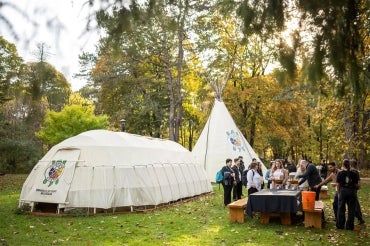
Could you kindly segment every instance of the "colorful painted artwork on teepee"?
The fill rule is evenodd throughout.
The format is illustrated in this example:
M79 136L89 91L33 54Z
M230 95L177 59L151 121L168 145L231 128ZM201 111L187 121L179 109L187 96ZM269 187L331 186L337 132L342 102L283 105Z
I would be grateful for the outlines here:
M234 151L243 151L245 150L244 141L242 140L242 136L237 132L233 130L229 131L231 132L226 131L228 141L232 144L232 147Z

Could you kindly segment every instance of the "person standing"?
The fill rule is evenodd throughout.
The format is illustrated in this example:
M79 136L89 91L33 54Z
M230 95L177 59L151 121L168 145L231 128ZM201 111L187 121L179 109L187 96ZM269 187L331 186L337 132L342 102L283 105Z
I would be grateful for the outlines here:
M350 169L350 162L348 159L344 159L342 165L342 169L337 175L338 199L338 212L336 226L339 229L354 230L354 221L356 205L356 192L358 185L359 178L358 173ZM348 208L348 213L347 220L345 215L346 213L346 205Z
M358 197L357 192L358 189L357 189L356 190L356 203L355 216L358 220L358 224L361 225L365 223L364 219L363 218L361 208ZM357 169L357 160L353 159L351 159L350 162L350 167L352 171L356 172L359 178L358 184L358 188L361 186L360 185L360 178L359 171Z
M334 162L329 162L328 167L329 172L330 172L327 178L317 185L314 187L316 188L320 187L330 182L330 180L335 187L336 192L335 193L334 200L332 205L334 213L334 221L336 221L338 210L338 192L337 188L336 183L337 174L339 171L336 166L336 163Z
M226 158L226 164L221 170L222 173L224 178L223 179L222 185L224 190L224 206L227 206L230 202L231 204L231 194L233 186L234 177L235 175L231 167L232 165L232 159L228 158L227 160Z
M257 171L261 177L263 177L263 175L262 166L260 162L257 162ZM263 178L262 178L261 189L264 189L264 182Z
M239 156L238 158L240 161L240 168L242 171L242 173L245 169L245 165L243 160L243 156Z
M296 174L294 178L299 180L299 176L302 175L305 171L305 165L304 167L302 163L306 160L299 160L297 167L297 169ZM301 184L299 185L299 189L305 191L306 191L310 188L309 187L307 180L305 181Z
M315 200L318 201L320 196L321 187L320 186L314 187L319 184L320 184L322 180L320 176L319 172L315 165L305 160L301 160L301 166L305 168L305 172L297 177L300 178L300 179L298 183L299 186L307 180L309 188L310 191L314 191L316 193L315 196ZM322 221L324 224L325 220L325 217L324 210L322 210Z
M240 160L239 158L235 158L234 160L234 164L232 167L232 169L235 175L235 181L233 187L233 200L235 201L241 199L242 193L242 188L243 186L241 181L243 171L241 169Z
M243 160L243 156L239 156L238 158L240 161L240 162L241 175L243 175L243 173L245 170L245 165ZM243 194L243 188L244 184L242 182L242 191L241 196L245 196ZM243 176L242 176L241 180L243 181Z
M270 176L271 176L273 188L277 188L277 185L275 180L282 180L281 186L280 184L278 184L282 187L284 187L289 177L288 171L285 169L284 169L282 161L280 159L276 159L278 160L275 160L275 164L272 169L271 172Z
M291 162L288 162L287 167L287 169L289 173L293 173L297 171L296 165L295 165L293 161L289 161Z
M327 163L325 159L323 159L321 163L320 174L320 175L323 180L326 179L328 171L328 168Z
M257 170L258 169L258 165L256 162L252 162L250 165L250 169L247 174L247 185L248 197L251 193L252 194L261 190L261 185L263 181L263 179L260 175Z
M271 171L274 166L274 163L276 162L272 161L270 163L270 168L266 171L265 178L266 182L267 180L267 187L268 189L272 188L271 186L272 182L271 177Z
M305 168L304 174L298 175L299 180L298 185L300 185L306 181L307 179L308 185L310 190L316 192L315 200L318 201L319 199L321 187L317 186L319 187L315 188L316 185L320 184L322 180L320 176L319 172L315 165L305 160L301 160L301 166Z

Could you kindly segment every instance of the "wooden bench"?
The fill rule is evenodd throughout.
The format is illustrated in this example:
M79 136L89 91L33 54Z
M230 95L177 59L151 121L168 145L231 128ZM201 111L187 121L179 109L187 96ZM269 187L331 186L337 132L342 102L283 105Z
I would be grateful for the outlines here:
M328 189L327 186L322 186L321 190L320 191L320 196L319 194L320 199L328 199L329 197L328 193Z
M324 202L322 201L315 201L315 206L314 210L311 210L303 209L304 213L304 223L305 227L313 227L318 229L322 229L323 226L322 215L324 207Z
M242 198L227 205L227 206L229 209L229 216L230 222L235 222L244 223L245 213L245 209L247 204L248 198Z

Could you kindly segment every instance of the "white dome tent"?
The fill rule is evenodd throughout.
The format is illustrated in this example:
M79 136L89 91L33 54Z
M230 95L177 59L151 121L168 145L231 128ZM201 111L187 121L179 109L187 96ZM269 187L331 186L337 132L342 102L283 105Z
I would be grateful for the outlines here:
M41 160L35 166L24 183L20 197L20 206L27 204L31 205L31 210L39 204L53 204L59 214L60 208L86 208L99 209L116 211L122 208L129 208L132 212L135 207L146 206L155 206L211 192L212 187L203 167L197 163L190 152L179 144L172 141L130 134L123 132L115 132L104 130L91 130L65 140L51 148Z

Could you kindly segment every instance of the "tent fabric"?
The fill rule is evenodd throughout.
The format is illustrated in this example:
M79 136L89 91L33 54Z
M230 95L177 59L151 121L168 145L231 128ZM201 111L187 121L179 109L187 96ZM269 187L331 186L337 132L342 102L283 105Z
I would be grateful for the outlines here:
M212 191L211 183L206 174L203 166L197 163L191 152L173 141L147 137L121 132L115 132L104 130L91 130L65 140L51 148L40 161L36 164L23 185L20 197L21 204L28 203L49 203L62 204L67 208L100 208L104 209L133 206L157 205L210 192Z
M215 99L213 107L205 126L202 131L201 134L192 151L197 161L203 165L209 179L214 183L216 174L226 163L226 159L229 158L233 159L242 156L246 167L246 169L255 157L262 165L262 169L263 173L266 173L267 169L253 149L238 128L223 101L219 99Z

